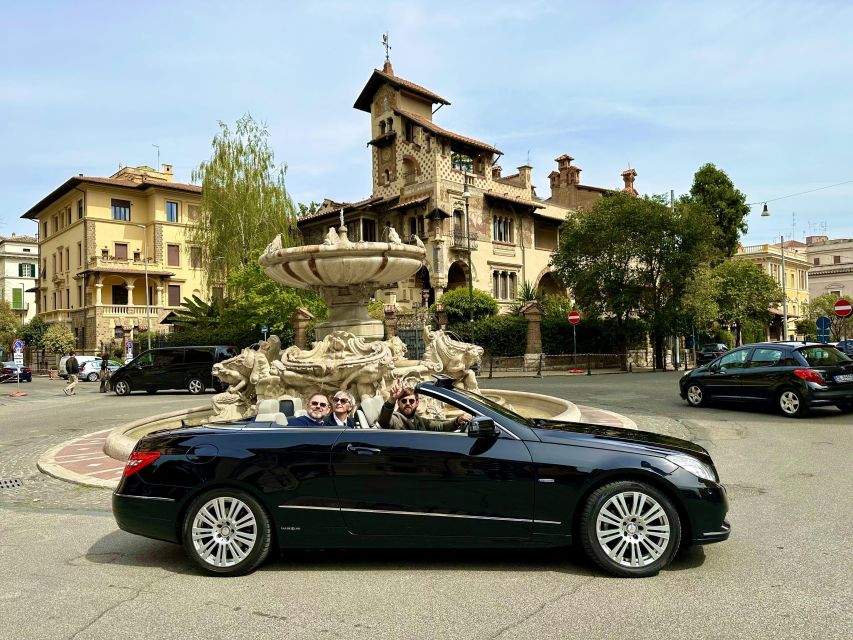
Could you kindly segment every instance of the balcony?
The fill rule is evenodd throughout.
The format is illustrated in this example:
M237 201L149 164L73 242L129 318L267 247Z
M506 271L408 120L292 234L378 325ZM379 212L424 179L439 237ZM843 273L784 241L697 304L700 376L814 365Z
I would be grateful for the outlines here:
M115 317L136 317L145 318L147 314L145 305L101 305L104 316ZM159 306L151 306L147 308L149 309L151 318L158 318L163 311L163 308Z
M470 234L470 246L469 243L469 236L465 234L456 234L456 233L450 236L450 248L463 251L474 250L478 249L477 240L477 236L474 234Z

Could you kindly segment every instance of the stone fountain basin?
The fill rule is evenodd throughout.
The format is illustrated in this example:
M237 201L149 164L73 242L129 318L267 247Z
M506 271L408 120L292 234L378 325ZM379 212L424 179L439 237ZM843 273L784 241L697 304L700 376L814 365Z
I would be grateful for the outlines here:
M267 275L279 283L299 288L306 288L310 286L333 287L343 287L368 283L379 285L390 284L408 279L422 267L425 256L425 249L414 245L374 242L356 242L331 245L311 245L279 249L262 255L259 260Z
M180 428L182 424L197 425L204 423L212 414L212 406L206 405L152 416L116 427L109 435L104 446L104 453L114 459L123 461L127 460L137 441L145 435L159 430ZM568 400L545 395L526 392L490 389L481 390L482 395L494 400L502 399L512 406L514 410L523 415L536 418L549 418L568 421L579 421L581 414L576 405Z

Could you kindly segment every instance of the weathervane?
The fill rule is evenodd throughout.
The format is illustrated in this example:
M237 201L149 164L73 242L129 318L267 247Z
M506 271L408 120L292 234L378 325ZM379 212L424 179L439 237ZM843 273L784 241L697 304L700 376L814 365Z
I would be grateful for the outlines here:
M388 32L385 32L382 37L382 43L386 51L385 58L385 63L390 63L390 53L391 47L389 43L389 36Z

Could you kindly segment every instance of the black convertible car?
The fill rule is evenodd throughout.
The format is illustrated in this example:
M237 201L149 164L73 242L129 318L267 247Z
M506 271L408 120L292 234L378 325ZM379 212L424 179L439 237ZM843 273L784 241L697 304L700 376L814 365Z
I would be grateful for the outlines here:
M613 575L628 577L652 576L669 563L680 546L718 542L728 539L727 497L707 450L691 442L646 432L524 417L480 395L451 388L447 378L434 383L422 383L417 390L422 402L450 413L465 411L475 417L457 432L288 427L277 421L218 424L153 433L141 439L131 455L113 499L113 512L120 527L128 532L181 544L195 564L213 575L239 575L251 571L267 558L271 548L440 547L559 547L579 542L594 562Z

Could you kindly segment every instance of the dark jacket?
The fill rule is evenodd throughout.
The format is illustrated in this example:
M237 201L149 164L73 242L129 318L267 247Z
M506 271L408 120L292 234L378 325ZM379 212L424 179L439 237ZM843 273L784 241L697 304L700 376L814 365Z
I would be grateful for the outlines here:
M330 412L326 417L325 422L324 420L326 426L337 427L337 423L334 418L334 414ZM346 428L355 428L356 424L355 420L351 417L347 415L346 422Z
M319 421L315 421L309 415L304 415L288 419L288 426L296 426L317 427L321 427L326 426L323 418Z
M75 356L70 356L66 361L66 372L70 374L79 374L79 365L77 360Z
M378 420L379 427L385 429L406 430L439 431L447 432L454 431L459 427L455 419L441 420L437 420L425 418L416 414L409 418L406 417L398 411L395 411L395 405L385 401L382 407Z

